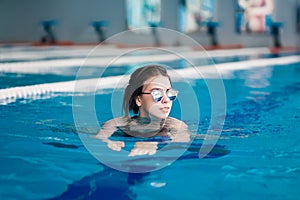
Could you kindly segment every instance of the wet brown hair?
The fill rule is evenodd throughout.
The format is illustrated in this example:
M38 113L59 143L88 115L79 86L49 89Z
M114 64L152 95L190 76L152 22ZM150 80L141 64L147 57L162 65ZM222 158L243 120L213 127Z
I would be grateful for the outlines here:
M139 68L132 73L130 77L129 83L125 90L123 100L123 111L125 112L125 116L129 116L130 111L131 112L136 116L139 112L139 108L136 104L135 98L138 96L142 93L144 82L148 80L148 79L159 75L167 77L170 81L171 85L172 83L170 77L167 73L167 72L166 68L161 65L153 64L149 65L147 65Z

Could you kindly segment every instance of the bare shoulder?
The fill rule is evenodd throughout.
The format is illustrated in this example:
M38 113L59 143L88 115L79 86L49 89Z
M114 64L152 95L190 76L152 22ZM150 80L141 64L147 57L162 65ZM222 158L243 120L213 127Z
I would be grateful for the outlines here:
M170 117L166 119L170 125L169 126L171 134L171 138L173 142L189 142L190 140L190 133L188 129L188 126L182 121L175 118Z
M182 121L172 117L168 117L166 122L169 127L172 128L179 130L179 129L184 130L184 129L188 129L188 126Z

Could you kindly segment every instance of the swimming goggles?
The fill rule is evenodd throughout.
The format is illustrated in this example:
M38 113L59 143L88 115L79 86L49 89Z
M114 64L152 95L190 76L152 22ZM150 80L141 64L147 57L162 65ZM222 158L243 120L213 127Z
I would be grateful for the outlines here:
M151 92L147 93L140 93L143 94L151 94L153 98L154 101L156 102L160 102L163 98L164 94L164 90L159 88L157 89L153 89ZM166 92L167 97L172 101L176 100L178 93L178 91L174 89L170 88L172 89L168 89Z

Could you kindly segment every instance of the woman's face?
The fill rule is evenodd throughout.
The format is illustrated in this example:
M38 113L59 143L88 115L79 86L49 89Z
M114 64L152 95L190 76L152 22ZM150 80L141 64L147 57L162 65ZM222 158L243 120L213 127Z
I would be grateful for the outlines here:
M164 91L164 95L161 101L155 102L151 94L143 94L139 95L136 99L136 103L139 107L140 118L141 117L148 117L158 119L162 119L167 118L169 114L172 106L172 101L167 97L166 92L166 91L171 88L171 84L168 77L163 76L159 75L148 79L148 80L144 82L144 84L142 92L145 93L149 93L154 89L161 89Z

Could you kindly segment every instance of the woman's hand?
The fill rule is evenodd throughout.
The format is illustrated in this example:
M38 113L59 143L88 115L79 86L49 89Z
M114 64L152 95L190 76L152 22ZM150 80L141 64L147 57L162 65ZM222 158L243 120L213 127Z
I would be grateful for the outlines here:
M108 140L107 143L108 148L109 148L115 151L120 151L124 146L125 148L125 143L122 141L114 141Z
M128 156L145 155L151 155L155 154L158 147L157 146L158 143L156 142L136 142L133 149L131 151Z
M190 134L186 133L178 133L176 134L175 134L170 137L172 142L190 142Z
M115 151L120 151L124 146L125 148L125 144L124 141L113 141L109 139L106 135L100 132L97 136L96 134L96 138L101 140L107 144L107 147Z

